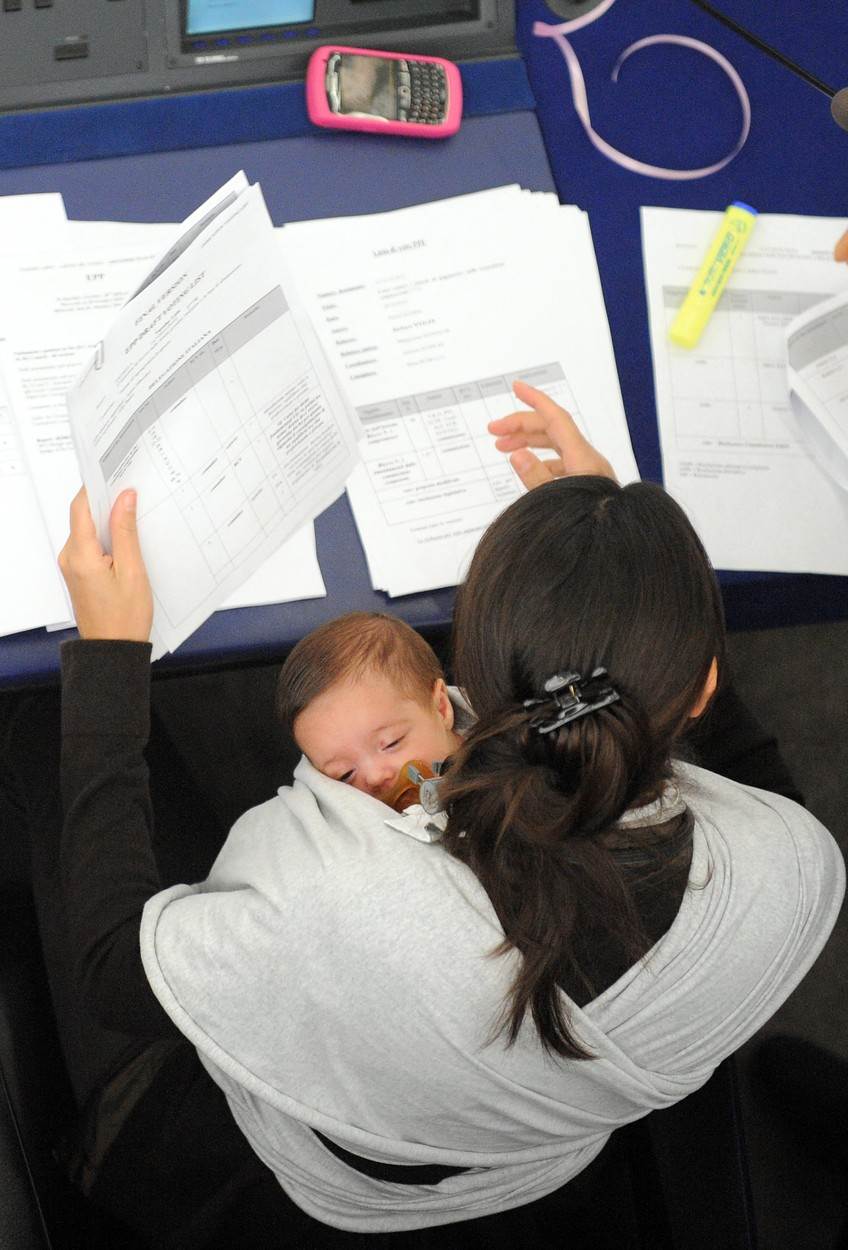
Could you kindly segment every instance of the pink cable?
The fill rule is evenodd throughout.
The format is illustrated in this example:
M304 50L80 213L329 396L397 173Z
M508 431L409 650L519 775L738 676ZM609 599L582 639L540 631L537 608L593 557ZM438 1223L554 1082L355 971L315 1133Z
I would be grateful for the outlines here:
M731 151L715 164L695 169L669 169L642 162L613 147L594 130L591 121L584 79L579 61L564 32L571 33L595 20L608 10L616 0L604 0L597 8L584 16L556 25L538 21L534 23L533 32L536 36L553 38L560 48L568 70L575 109L589 139L596 149L615 163L634 173L669 180L691 180L712 174L722 169L736 156L746 142L750 130L751 118L750 100L743 81L731 63L712 46L688 36L669 34L651 36L632 43L621 54L612 71L612 81L617 81L620 68L629 56L640 49L656 44L674 44L694 49L713 60L727 75L735 89L742 109L743 119L739 138Z

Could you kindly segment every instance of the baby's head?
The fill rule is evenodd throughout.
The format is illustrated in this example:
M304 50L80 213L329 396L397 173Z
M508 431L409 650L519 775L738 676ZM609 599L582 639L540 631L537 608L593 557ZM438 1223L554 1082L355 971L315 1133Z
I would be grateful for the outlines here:
M412 628L399 619L376 613L353 612L321 626L296 645L281 669L277 692L277 706L281 719L302 751L318 771L377 797L386 797L404 763L415 758L430 762L446 758L458 743L453 730L453 710L439 664L431 648Z

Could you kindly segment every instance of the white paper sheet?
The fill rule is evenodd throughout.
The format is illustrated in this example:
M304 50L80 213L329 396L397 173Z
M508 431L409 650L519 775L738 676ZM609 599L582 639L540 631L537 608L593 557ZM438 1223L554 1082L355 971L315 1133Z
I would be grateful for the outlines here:
M75 444L102 542L108 542L108 515L114 498L128 485L139 490L139 534L154 593L153 657L175 648L290 536L338 496L355 458L358 427L338 395L309 326L287 299L288 279L258 186L238 195L184 251L175 246L170 263L113 319L105 339L68 398Z
M363 462L347 485L374 586L395 596L458 583L483 529L523 488L485 428L488 421L518 408L509 386L517 376L543 388L572 412L588 437L603 447L623 481L637 476L622 406L587 220L577 209L559 207L556 198L509 187L391 213L284 227L280 241L297 279L299 291L342 388L364 423Z
M0 332L5 325L10 338L0 353L0 384L6 397L0 407L0 443L5 487L0 500L0 570L4 586L13 588L0 608L0 634L43 625L60 628L70 625L70 607L55 559L68 534L68 504L80 486L81 476L71 437L66 396L112 317L125 303L151 266L181 230L178 225L63 221L61 196L39 196L38 212L50 213L52 247L46 251L43 231L32 249L18 248L13 256L0 257L0 279L8 296L0 313ZM222 607L318 598L326 593L316 555L313 526L309 523L266 562Z
M38 499L32 484L11 401L0 369L0 584L4 587L0 600L0 636L36 627L64 613L65 599L61 581L46 535ZM56 193L0 197L0 254L18 254L31 245L43 246L44 240L64 228L66 219L62 196Z
M317 556L313 523L307 523L282 545L232 594L219 607L225 609L282 603L326 596L326 591Z
M0 582L4 590L0 598L0 636L42 626L48 622L61 620L67 613L67 605L62 582L24 455L12 409L0 374Z
M791 321L786 329L788 376L793 411L798 423L798 432L825 473L844 491L848 491L848 289L831 299L815 305Z
M61 194L57 192L0 196L0 252L18 252L30 246L42 246L53 230L60 229L66 223L66 214Z
M667 330L700 264L721 216L719 212L642 208L642 232L658 414L665 486L688 511L715 566L727 569L848 574L848 496L820 468L791 414L785 344L786 328L795 316L848 285L845 267L835 264L831 255L842 224L829 218L763 214L697 347L688 352L668 340Z
M7 389L18 420L19 430L54 552L58 552L68 535L68 505L79 488L81 476L70 433L66 396L111 321L176 229L168 225L137 226L118 244L108 222L105 231L114 241L105 244L88 223L57 235L52 250L26 251L15 257L0 257L0 280L4 294L0 318L0 334L7 340L4 367Z

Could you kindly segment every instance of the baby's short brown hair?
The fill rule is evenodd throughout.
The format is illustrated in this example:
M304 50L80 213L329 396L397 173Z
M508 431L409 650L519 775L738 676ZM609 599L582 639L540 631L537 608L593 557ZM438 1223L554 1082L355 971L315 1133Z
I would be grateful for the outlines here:
M434 651L417 632L403 621L387 614L367 612L351 612L318 627L297 644L284 662L278 679L276 703L278 715L290 734L298 716L314 699L341 680L356 681L368 672L381 674L394 684L402 695L422 703L431 695L435 682L444 675Z

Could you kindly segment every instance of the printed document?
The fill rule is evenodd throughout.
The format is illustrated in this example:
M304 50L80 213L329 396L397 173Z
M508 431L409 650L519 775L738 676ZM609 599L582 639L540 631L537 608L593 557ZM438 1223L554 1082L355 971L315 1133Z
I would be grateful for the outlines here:
M223 609L267 605L326 596L326 589L317 556L314 525L308 521L279 547L219 606Z
M45 532L37 496L29 474L22 443L9 396L0 372L0 581L5 591L0 598L0 635L37 627L66 613L65 596ZM0 197L0 256L19 253L29 245L42 245L45 237L51 237L64 228L66 219L61 195L51 193ZM4 301L9 295L4 286Z
M61 229L67 221L61 193L42 193L0 196L0 252L17 252L33 244L40 245L55 230Z
M364 425L363 458L347 486L374 587L395 596L459 583L482 530L524 489L486 428L489 420L519 408L510 387L516 377L542 388L570 411L586 435L605 450L623 482L638 476L626 426L587 216L575 208L559 206L555 196L527 192L512 186L388 213L291 225L278 232L306 308L343 391Z
M3 372L25 452L54 552L58 554L68 535L68 505L80 486L81 476L70 433L66 396L96 346L136 285L177 229L171 225L124 226L125 238L120 244L110 223L103 223L103 234L91 230L92 223L67 223L63 231L55 232L53 246L0 257L0 278L4 295L0 312L0 335L5 341Z
M176 225L100 222L68 222L50 232L52 248L45 250L42 236L37 247L0 257L0 279L7 296L0 311L0 334L8 336L0 355L0 383L6 396L2 410L2 444L16 448L16 456L6 458L4 475L16 474L16 487L8 487L0 504L4 520L0 552L5 585L18 588L0 611L0 634L38 626L71 624L70 607L55 560L68 535L68 507L82 480L71 436L66 396L107 327L181 228ZM326 594L316 555L313 527L310 522L220 606L228 607L320 597ZM32 515L32 525L14 525L11 518ZM17 571L20 561L30 574L22 581ZM46 527L50 541L45 547L41 531Z
M0 577L4 591L0 598L0 634L4 635L39 627L47 623L61 620L68 615L68 607L61 579L26 462L13 411L0 372Z
M817 462L809 434L791 411L785 336L792 320L848 286L848 272L831 258L841 222L828 218L762 214L698 346L691 351L677 347L668 340L668 328L697 271L721 216L720 212L642 208L642 233L654 371L665 486L688 511L714 565L724 569L848 574L848 495Z
M786 330L788 373L792 409L798 423L798 432L825 473L844 491L848 491L848 289L839 295L814 306L791 321Z
M290 298L291 285L259 188L243 185L204 216L202 208L186 224L191 236L186 246L175 245L152 281L145 282L116 317L67 399L75 445L101 541L108 544L108 516L115 497L129 485L138 490L140 538L154 593L153 658L179 645L292 535L338 496L356 458L359 425L339 395L311 329Z

